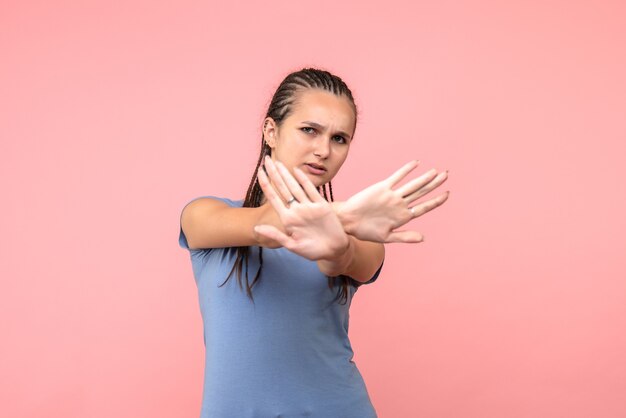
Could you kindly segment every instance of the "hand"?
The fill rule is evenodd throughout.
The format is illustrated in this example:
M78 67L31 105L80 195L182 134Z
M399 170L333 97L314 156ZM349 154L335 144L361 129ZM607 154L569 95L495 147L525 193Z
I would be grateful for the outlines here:
M306 175L298 167L294 168L295 179L280 162L274 163L270 158L266 156L265 165L273 184L271 184L262 167L258 170L258 179L265 196L277 213L283 225L285 232L281 231L273 225L259 225L255 226L255 232L267 238L278 242L283 246L293 252L311 260L330 260L339 259L348 250L350 237L345 233L342 225L332 207L318 192L316 188Z
M337 213L343 224L346 231L358 239L383 243L397 242L414 243L423 241L423 235L416 231L401 231L395 230L413 219L443 204L449 196L449 191L434 198L410 207L411 203L428 193L443 183L447 178L447 171L437 174L436 170L432 169L415 179L394 190L391 188L410 173L420 163L413 161L406 164L388 178L373 185L356 194L338 206Z

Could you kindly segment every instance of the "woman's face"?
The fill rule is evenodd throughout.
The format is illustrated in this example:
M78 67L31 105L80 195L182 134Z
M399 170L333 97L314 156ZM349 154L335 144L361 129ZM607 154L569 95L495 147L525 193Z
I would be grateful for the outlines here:
M272 150L271 157L274 161L279 160L293 173L293 168L298 167L308 176L316 187L329 182L336 174L347 157L350 145L355 128L355 115L349 100L343 96L337 96L329 92L318 89L308 89L297 93L298 97L292 112L279 128L271 118L265 119L264 138Z

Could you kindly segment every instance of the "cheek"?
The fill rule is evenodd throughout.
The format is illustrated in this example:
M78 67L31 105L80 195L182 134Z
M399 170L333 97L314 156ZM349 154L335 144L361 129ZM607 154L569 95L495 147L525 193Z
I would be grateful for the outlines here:
M305 139L300 135L295 135L285 139L283 145L283 151L285 155L297 155L302 154L307 152L307 143Z
M332 171L329 172L331 179L335 177L338 173L343 165L343 164L345 161L345 155L344 157L337 159L335 163L333 166Z
M338 167L342 166L346 159L347 159L349 148L345 147L345 148L338 150L338 151L336 155L337 159L337 163Z

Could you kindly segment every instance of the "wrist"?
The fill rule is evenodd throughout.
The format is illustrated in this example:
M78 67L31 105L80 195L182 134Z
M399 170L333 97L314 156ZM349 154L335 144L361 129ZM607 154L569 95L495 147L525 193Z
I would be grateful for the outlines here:
M345 202L332 202L331 206L340 221L345 232L351 236L356 229L357 220L350 212L346 210Z
M263 246L265 239L262 235L257 232L256 227L260 225L266 224L266 207L261 206L254 208L254 209L257 214L257 216L252 228L253 234L253 238L256 242L255 246Z
M346 238L347 238L345 246L343 246L335 252L334 252L332 257L327 260L333 263L337 266L342 270L350 263L354 254L354 247L353 238L349 235L346 234Z
M318 266L323 273L329 276L337 276L347 271L354 257L355 247L353 241L353 237L347 235L347 244L337 251L333 251L332 256L318 260Z
M346 234L347 239L346 242L345 246L342 247L337 253L336 261L342 261L348 258L351 258L351 254L353 250L353 245L351 236L350 236Z
M281 247L281 244L257 232L256 226L263 225L269 225L274 226L280 230L283 230L282 226L274 209L268 204L264 204L253 209L257 212L257 218L252 227L253 233L253 238L256 242L256 246L262 247L275 248Z

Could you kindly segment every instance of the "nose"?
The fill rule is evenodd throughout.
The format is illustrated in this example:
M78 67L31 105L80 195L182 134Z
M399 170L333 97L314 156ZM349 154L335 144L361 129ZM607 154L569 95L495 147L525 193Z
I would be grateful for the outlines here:
M323 136L320 136L318 140L315 143L314 155L321 159L325 159L329 156L330 152L330 139Z

